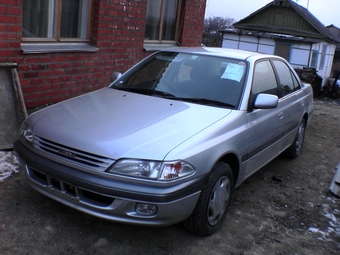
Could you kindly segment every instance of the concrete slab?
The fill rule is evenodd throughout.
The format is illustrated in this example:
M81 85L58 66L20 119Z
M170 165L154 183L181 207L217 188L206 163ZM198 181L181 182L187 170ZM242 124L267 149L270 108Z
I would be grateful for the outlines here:
M0 150L7 149L12 149L14 141L18 138L18 135L21 124L27 115L26 110L24 107L21 89L17 75L16 69L17 65L14 63L0 63Z

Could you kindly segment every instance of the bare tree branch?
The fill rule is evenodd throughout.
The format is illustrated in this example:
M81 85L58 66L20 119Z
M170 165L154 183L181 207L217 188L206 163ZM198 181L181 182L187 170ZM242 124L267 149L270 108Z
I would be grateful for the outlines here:
M222 34L218 31L223 30L232 27L232 24L236 21L232 18L224 17L226 18L220 17L209 17L204 20L204 24L203 41L202 41L205 46L212 47L221 47L222 43Z

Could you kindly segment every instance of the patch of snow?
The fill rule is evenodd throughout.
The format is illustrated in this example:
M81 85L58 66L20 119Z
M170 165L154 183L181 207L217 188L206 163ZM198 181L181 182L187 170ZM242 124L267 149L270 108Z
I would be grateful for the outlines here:
M330 227L327 228L327 230L323 231L319 229L314 227L310 227L308 230L311 232L320 234L321 236L319 239L327 241L332 241L332 239L328 237L331 233L335 233L336 235L340 236L340 217L338 218L337 219L336 215L339 215L339 210L335 209L334 208L333 212L330 212L331 209L329 205L328 204L324 204L323 207L323 215L330 220L329 223ZM331 199L329 200L333 201L333 199Z
M14 152L8 151L0 151L0 182L2 182L3 181L14 173L17 173L19 170L18 164L19 164L16 158L13 153Z

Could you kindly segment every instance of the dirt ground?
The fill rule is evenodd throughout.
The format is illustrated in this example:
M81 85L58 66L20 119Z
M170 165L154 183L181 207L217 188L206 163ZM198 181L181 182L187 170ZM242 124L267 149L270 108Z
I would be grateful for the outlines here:
M11 176L0 183L0 254L106 254L216 254L240 255L255 254L306 254L310 255L331 254L340 254L340 199L328 190L340 159L340 104L318 101L315 105L314 115L306 135L305 143L299 158L292 160L280 156L246 181L235 191L232 204L222 228L218 233L204 238L196 236L186 231L181 224L164 228L151 228L126 225L106 221L76 211L37 193L24 182L21 172L14 172ZM7 164L2 163L2 169L16 164L13 157L7 156Z

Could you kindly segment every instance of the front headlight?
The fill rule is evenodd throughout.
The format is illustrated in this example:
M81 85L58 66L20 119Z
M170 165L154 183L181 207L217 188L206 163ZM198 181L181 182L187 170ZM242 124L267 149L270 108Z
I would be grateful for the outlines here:
M34 136L32 131L29 126L25 123L24 123L21 128L21 131L20 132L21 136L25 138L25 140L26 140L31 143L33 142Z
M137 177L158 180L171 180L181 178L189 175L194 173L195 171L194 167L187 163L183 161L164 162L144 160L128 159L121 159L116 162L113 166L105 172L111 173L125 175L133 177Z
M123 159L118 161L112 166L112 167L107 170L107 172L112 173L126 175L130 176L147 178L156 179L161 166L161 162L157 162L142 160L127 159Z

